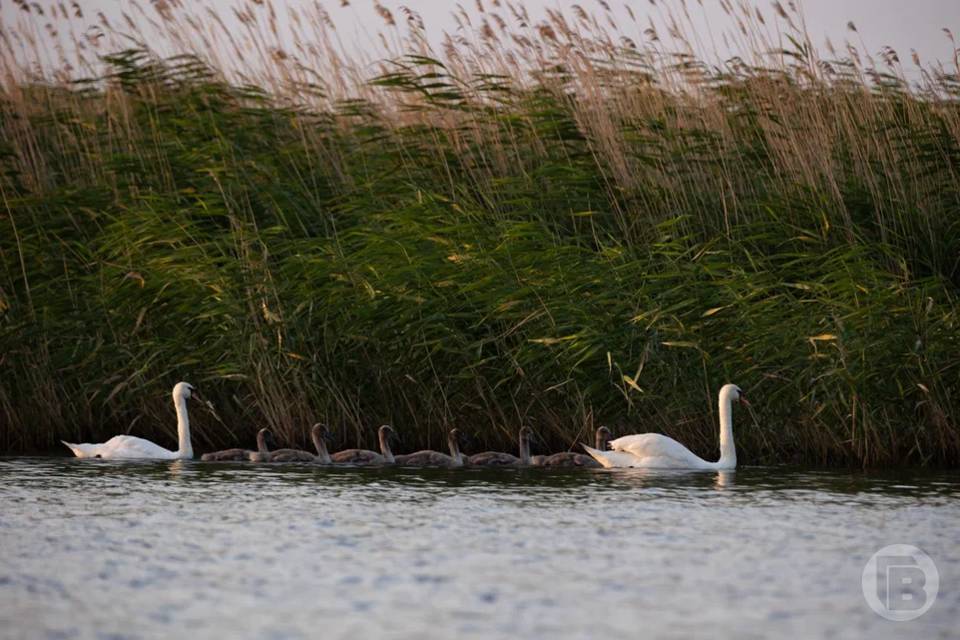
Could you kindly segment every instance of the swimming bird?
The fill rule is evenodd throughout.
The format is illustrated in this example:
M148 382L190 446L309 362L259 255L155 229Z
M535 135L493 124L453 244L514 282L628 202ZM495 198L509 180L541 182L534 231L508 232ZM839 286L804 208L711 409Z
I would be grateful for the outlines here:
M201 461L247 461L252 451L240 448L232 448L224 450L206 453L201 456ZM256 438L257 446L257 452L263 454L269 453L268 440L272 442L272 433L267 428L263 428L258 431Z
M151 459L162 460L193 459L193 452L190 436L187 402L195 388L187 382L179 382L174 386L172 394L178 421L178 450L172 451L164 448L148 440L134 436L124 435L115 436L105 443L93 444L88 443L74 444L62 441L78 458L129 459Z
M448 446L450 451L449 455L439 452L431 450L423 450L409 454L396 456L396 463L401 465L424 466L463 467L465 460L459 448L459 430L455 428L448 433Z
M314 461L315 463L328 465L333 462L326 446L326 440L330 435L329 430L324 424L316 423L311 430L311 439L317 452L317 455Z
M716 470L727 470L736 468L736 453L732 425L733 402L749 405L741 389L735 384L726 384L721 389L719 395L720 434L720 459L716 462L709 462L697 456L686 447L675 440L661 434L651 433L638 434L621 437L610 442L611 451L601 451L583 445L586 451L605 467L626 467Z
M537 456L536 466L559 468L585 467L590 468L599 468L603 466L588 454L566 451L544 456ZM602 451L606 450L610 432L607 427L601 426L596 430L595 437L595 445L596 449Z
M518 436L519 448L519 457L507 453L491 451L476 454L468 457L467 461L469 465L486 466L530 466L530 441L532 434L531 430L527 427L522 427L519 432Z
M289 448L276 450L269 453L269 457L263 461L270 462L310 462L322 464L330 464L331 460L323 438L327 435L327 429L322 423L316 423L311 429L311 439L318 453L317 455L302 450Z
M272 452L268 451L263 452L259 451L249 451L247 456L247 460L251 462L269 462Z
M394 464L395 458L388 441L397 435L390 425L382 425L378 430L380 453L369 450L355 448L343 450L335 453L330 456L333 463L342 464L369 465L378 464Z

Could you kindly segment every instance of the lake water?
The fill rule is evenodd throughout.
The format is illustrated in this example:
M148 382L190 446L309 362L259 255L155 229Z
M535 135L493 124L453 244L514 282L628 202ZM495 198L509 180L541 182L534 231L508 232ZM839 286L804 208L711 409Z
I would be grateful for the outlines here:
M411 638L832 638L960 638L960 476L955 473L880 475L753 468L721 473L654 473L635 470L439 470L335 468L178 462L134 463L48 458L0 458L0 638ZM895 542L918 546L934 560L940 576L939 594L928 612L910 622L890 622L869 609L860 586L863 569L873 552Z

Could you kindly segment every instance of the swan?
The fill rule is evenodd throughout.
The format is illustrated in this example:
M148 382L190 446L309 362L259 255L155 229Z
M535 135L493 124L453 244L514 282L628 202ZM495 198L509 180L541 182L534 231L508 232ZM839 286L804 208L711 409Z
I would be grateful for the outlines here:
M598 468L603 466L590 456L586 454L568 451L545 456L536 456L535 466L561 468L584 467L591 468ZM601 451L605 451L611 433L607 427L601 426L595 431L595 448Z
M251 462L269 462L272 452L268 451L247 451L247 460Z
M79 458L128 459L151 459L162 460L193 459L193 451L190 438L187 400L191 397L194 387L186 382L179 382L174 386L172 394L178 421L178 449L174 451L168 450L148 440L134 436L124 435L115 436L106 442L97 444L74 444L62 441Z
M527 427L522 427L519 432L518 440L519 442L519 457L507 453L490 451L477 454L467 457L468 465L489 466L530 466L530 441L532 434L531 430Z
M367 465L380 464L393 464L395 459L388 441L397 434L390 425L382 425L378 430L380 453L364 449L353 448L340 451L330 456L332 463Z
M728 470L736 468L736 454L732 428L732 404L736 401L749 406L741 389L735 384L726 384L721 389L719 395L720 430L720 459L716 462L709 462L697 456L677 441L661 434L649 433L630 435L613 440L609 444L611 451L602 451L583 445L585 450L602 465L607 468L624 467L713 470Z
M314 462L320 464L328 465L332 463L331 457L327 449L326 440L330 435L329 429L324 424L316 423L311 430L311 439L317 452Z
M450 451L449 455L431 450L423 450L413 453L404 455L396 456L396 464L416 466L429 466L460 467L464 466L464 457L460 451L459 446L459 430L455 428L448 433L448 446Z
M295 449L281 449L270 452L269 457L263 461L274 462L310 462L322 464L331 464L331 458L327 450L324 438L327 434L327 429L323 424L317 423L311 429L311 439L318 453L314 455L306 451Z
M233 448L224 450L206 453L201 456L201 461L247 461L252 452L250 450L238 448ZM256 438L257 446L257 453L264 454L269 453L268 440L272 442L272 435L269 429L263 428L258 431Z

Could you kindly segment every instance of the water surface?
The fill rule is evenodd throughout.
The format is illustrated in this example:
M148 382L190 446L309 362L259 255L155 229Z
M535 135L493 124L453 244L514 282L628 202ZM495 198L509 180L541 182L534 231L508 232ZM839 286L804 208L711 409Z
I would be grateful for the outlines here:
M654 473L635 470L600 471L363 469L178 462L118 462L47 458L0 458L0 638L160 638L187 633L193 638L591 638L788 637L956 638L960 616L960 476L954 473L880 475L753 468L721 473ZM894 542L917 545L933 558L940 573L940 593L933 607L917 620L895 624L872 613L861 594L861 572L871 554Z

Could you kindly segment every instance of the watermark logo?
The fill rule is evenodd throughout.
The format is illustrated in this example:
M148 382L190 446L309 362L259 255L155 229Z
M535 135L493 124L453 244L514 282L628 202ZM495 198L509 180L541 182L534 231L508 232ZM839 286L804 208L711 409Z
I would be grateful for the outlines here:
M873 611L884 618L894 621L908 621L920 617L933 605L939 591L939 573L932 559L923 551L915 546L904 544L893 544L885 547L873 554L864 567L862 575L862 588L865 599Z

